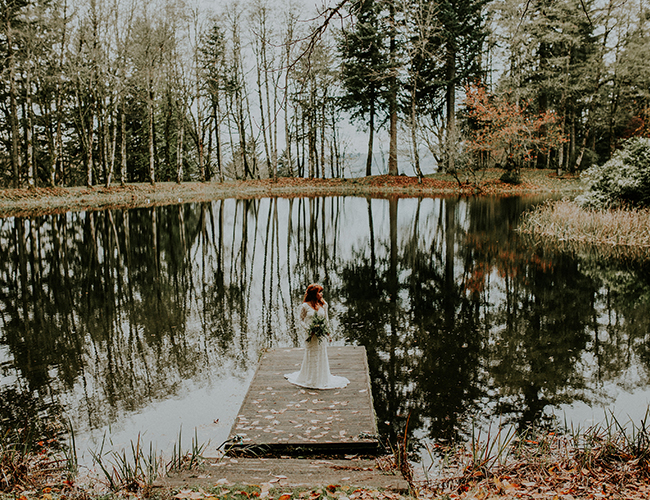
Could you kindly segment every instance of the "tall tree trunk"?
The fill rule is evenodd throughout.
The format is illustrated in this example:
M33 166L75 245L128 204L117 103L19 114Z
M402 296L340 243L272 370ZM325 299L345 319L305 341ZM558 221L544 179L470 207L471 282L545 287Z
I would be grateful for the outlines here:
M156 181L155 176L155 155L154 132L154 120L153 97L152 82L149 81L148 101L147 105L148 109L148 141L149 163L149 182L154 186Z
M455 151L456 133L455 106L456 53L456 49L453 41L448 41L449 45L447 49L446 70L447 87L446 88L446 103L447 125L447 136L446 140L447 156L447 162L446 169L449 173L455 170L455 156L453 152Z
M241 103L238 105L239 109L239 115L238 119L240 140L240 150L244 171L244 179L253 178L253 175L250 169L248 159L246 142L246 138L245 119Z
M53 153L52 167L49 173L49 183L52 187L56 184L57 166L61 180L64 176L63 141L62 134L62 130L63 84L63 69L66 46L67 22L67 0L63 0L63 27L61 35L61 49L59 54L58 67L58 72L56 80L56 133L54 142Z
M256 143L254 136L252 135L253 125L253 116L251 109L250 101L248 92L245 91L245 80L242 80L242 89L244 90L243 94L246 106L246 109L243 117L248 119L249 130L251 131L251 140L250 138L252 149L248 162L251 172L251 178L259 178L259 174L257 162ZM241 74L244 75L243 60L242 61Z
M414 165L418 179L418 183L422 183L423 175L420 166L420 162L418 145L417 138L417 128L416 99L416 89L415 78L414 83L412 87L411 96L411 133L413 152L414 161Z
M326 123L325 112L327 97L327 90L325 89L324 95L322 99L321 108L321 114L320 123L321 134L320 156L321 176L324 180L325 176L325 144L326 140L325 137Z
M183 179L183 151L184 131L184 127L183 112L184 111L180 110L180 117L178 121L177 144L177 160L176 179L177 185L181 183Z
M569 134L570 138L569 139L568 164L568 170L573 173L575 170L576 146L576 138L575 115L573 108L570 113Z
M370 103L369 116L369 120L368 124L369 132L368 146L366 164L366 176L371 176L371 169L373 152L374 144L374 131L375 109L375 102L373 98Z
M126 124L126 120L124 108L124 104L123 102L120 111L121 144L120 167L120 181L122 186L124 186L126 182L127 178L127 147Z
M15 64L13 46L13 34L10 16L11 16L11 9L5 8L6 15L7 63L9 70L9 89L10 111L11 145L11 160L13 184L17 188L20 184L21 166L19 126L18 113L17 96L15 80Z
M397 142L397 114L398 110L397 95L397 54L396 37L395 4L394 0L391 0L389 8L390 38L389 46L390 70L391 74L389 80L389 118L390 122L389 129L390 137L389 146L388 175L398 175Z
M273 126L272 132L269 130L269 135L271 147L271 151L272 175L274 180L277 180L278 154L278 111L277 107L278 103L278 90L280 79L280 74L278 74L273 83L273 93L272 106L271 108L269 74L273 74L274 69L270 65L268 61L268 54L266 48L264 54L265 76L265 82L267 105L268 108L267 115Z
M54 174L57 162L58 147L56 143L55 133L54 114L51 107L51 102L47 101L41 102L39 104L43 112L44 129L47 139L48 152L49 154L46 170L46 186L54 186Z
M397 53L396 36L395 1L391 0L389 7L390 40L389 45L390 72L389 85L389 132L390 136L389 145L388 175L398 175L397 142L397 114L398 110L397 95L398 90L397 79Z
M221 144L221 135L220 122L221 120L219 104L219 96L220 95L216 94L213 103L213 116L215 135L216 148L217 174L220 182L223 182L222 155Z
M340 161L338 132L336 120L336 114L332 112L332 122L333 140L332 140L334 159L335 157L335 163L336 177L342 177L342 174L340 166Z
M94 133L93 125L94 121L94 111L92 105L90 107L90 119L88 120L87 135L86 162L86 187L93 187L93 178L94 160L93 155Z
M108 133L109 135L107 111L104 101L104 96L102 95L98 100L98 148L101 171L104 177L104 184L108 175ZM98 177L98 184L100 180Z
M57 120L57 135L56 133L57 140L58 156L57 154L58 162L58 172L62 181L65 177L65 167L63 150L62 127L62 120L60 111L59 110ZM55 168L52 179L52 185L56 184L56 177L57 169Z
M166 109L164 126L163 130L164 136L164 145L163 149L164 157L164 167L163 171L168 168L171 168L172 164L171 143L172 138L173 116L174 103L173 103L171 90L168 88L166 92Z
M388 171L388 175L398 175L397 146L397 111L396 94L395 96L394 102L391 102L390 119L390 139L389 152Z
M30 67L28 68L26 73L25 82L25 110L24 114L25 120L25 157L27 181L28 187L35 187L35 181L34 149L33 142L33 115L31 89Z
M307 138L306 129L306 119L304 109L301 113L301 134L299 140L297 140L297 149L299 144L301 151L297 153L299 159L299 163L298 167L299 171L299 176L302 177L306 174L305 170L306 160L305 155L306 147L305 142Z
M538 55L540 72L545 73L548 69L548 59L550 55L549 44L545 42L539 44ZM540 115L546 112L548 108L548 92L544 89L540 89L538 96L538 109L537 111ZM543 151L539 151L536 158L536 168L545 168L546 164L547 164L549 155ZM546 126L543 124L539 131L540 136L544 136L546 133Z
M285 135L285 143L286 159L290 178L294 176L291 149L291 144L292 140L291 127L289 119L289 87L291 48L293 33L292 25L290 25L287 30L287 40L285 43L285 64L286 70L284 74L284 113Z
M111 111L108 118L109 122L109 126L107 132L110 137L106 142L108 143L107 150L107 172L104 186L109 187L112 181L115 169L115 164L117 140L117 126L115 114L115 108L112 102L110 107Z
M256 54L256 68L257 84L259 107L261 126L261 130L263 137L264 149L266 158L267 170L267 175L273 178L270 154L269 141L269 136L270 130L267 130L266 123L266 110L264 104L263 96L262 71L262 56L261 52L264 48L260 48L260 53ZM264 44L264 40L262 40L261 44Z

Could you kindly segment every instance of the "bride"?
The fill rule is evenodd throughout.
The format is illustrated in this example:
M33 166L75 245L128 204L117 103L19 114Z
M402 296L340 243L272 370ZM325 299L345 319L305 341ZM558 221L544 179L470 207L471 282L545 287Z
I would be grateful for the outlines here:
M342 388L350 384L346 377L331 375L327 353L327 345L324 338L309 333L311 325L315 318L322 320L329 326L328 305L322 296L323 287L317 284L310 284L307 288L303 302L298 309L299 324L306 335L310 336L306 338L302 364L300 370L289 374L285 374L285 378L291 383L302 387L314 389L327 389ZM327 340L331 342L331 337L328 332Z

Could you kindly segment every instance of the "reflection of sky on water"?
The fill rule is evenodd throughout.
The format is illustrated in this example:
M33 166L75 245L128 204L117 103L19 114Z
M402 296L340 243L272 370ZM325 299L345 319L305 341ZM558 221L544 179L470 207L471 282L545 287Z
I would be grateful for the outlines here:
M79 462L88 466L92 466L92 457L89 451L99 450L104 436L112 449L130 449L130 443L135 441L139 435L147 451L151 442L154 449L168 453L178 444L180 433L182 449L189 450L193 439L198 439L198 443L207 445L204 457L216 456L216 450L227 438L245 394L245 389L252 378L253 370L249 370L244 378L228 376L219 379L218 384L205 386L188 384L184 391L184 395L150 403L137 412L125 414L112 425L86 432L76 440L79 453Z
M339 344L365 338L375 343L377 366L373 367L375 379L387 378L392 358L382 335L396 334L396 353L409 363L432 347L416 342L432 325L419 326L416 319L433 311L418 312L410 294L419 284L415 265L432 256L430 277L444 270L444 259L451 250L452 289L439 293L455 293L467 304L474 304L463 282L483 269L469 258L486 258L486 275L478 303L481 316L491 316L491 323L476 330L493 356L500 356L497 340L508 333L499 309L518 288L531 287L523 294L539 294L540 300L553 291L553 283L531 285L536 273L544 277L553 273L535 268L526 257L508 255L517 248L510 242L518 214L533 202L524 200L401 199L393 213L387 199L341 198L234 200L161 208L130 211L127 218L119 212L79 213L23 223L27 231L38 231L43 250L40 268L46 291L57 268L50 254L56 246L53 220L67 229L61 240L70 250L67 275L89 273L69 283L75 308L44 316L49 336L61 331L59 315L69 317L84 346L78 351L72 388L62 377L65 359L47 358L48 386L65 407L74 425L82 462L89 460L88 449L98 449L104 436L118 449L141 437L145 444L169 453L182 427L183 448L188 448L196 430L200 442L210 441L208 456L225 440L254 371L261 349L300 344L300 337L292 326L292 309L300 302L305 285L315 280L324 283ZM630 367L615 367L602 378L589 342L570 376L585 381L580 397L591 403L561 401L543 412L584 425L603 420L606 409L613 408L616 415L638 421L644 416L649 398L646 369L634 353ZM398 320L375 330L360 313L370 298L351 294L351 280L374 260L380 281L391 274L391 228L396 230ZM493 417L499 402L519 403L516 395L497 384L514 382L506 377L496 383L488 361L475 372L480 389L472 414ZM5 325L0 350L3 371L2 388L22 382L29 367L13 362L20 343L10 346ZM403 412L418 406L417 385L425 379L396 380L396 386L405 399ZM0 220L0 237L13 244L18 220ZM5 256L6 278L20 268L10 251ZM8 295L3 299L8 320L20 306ZM425 436L433 416L422 415L420 435ZM597 297L597 316L604 322L603 297ZM125 228L129 226L130 250L124 248ZM454 355L463 354L467 343L460 342ZM419 367L405 365L407 378ZM66 306L65 301L53 300L48 306ZM110 241L114 234L121 243L119 249ZM522 265L523 277L511 271ZM391 290L381 287L382 301ZM524 343L514 344L529 350L535 346ZM452 246L444 246L449 235L454 238ZM506 272L512 273L508 284L503 280Z
M631 389L630 391L620 389L619 385L611 383L602 388L602 392L606 395L606 403L590 406L583 402L577 401L570 405L563 405L554 412L562 422L566 416L567 421L583 428L606 423L613 415L620 424L626 426L631 422L638 426L645 417L650 406L650 389L646 388Z

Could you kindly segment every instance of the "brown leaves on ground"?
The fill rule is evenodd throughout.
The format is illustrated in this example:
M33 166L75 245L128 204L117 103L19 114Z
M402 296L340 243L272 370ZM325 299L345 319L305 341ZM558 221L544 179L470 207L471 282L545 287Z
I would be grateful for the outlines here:
M15 189L0 189L0 216L35 216L69 211L132 208L206 201L228 198L339 196L402 197L429 197L445 195L511 195L558 191L574 191L580 187L579 179L566 177L559 178L550 170L525 169L521 171L522 183L517 185L504 183L500 179L503 170L491 169L480 172L476 178L464 177L458 181L451 175L439 173L424 177L420 183L417 177L404 175L395 176L383 175L348 179L332 178L322 179L288 178L248 180L173 183L175 182L116 184L109 186L79 187L38 187Z
M268 482L260 485L252 485L241 487L234 487L216 486L208 491L201 489L183 489L172 497L176 500L240 500L249 499L272 500L399 500L408 497L398 492L381 490L370 488L357 488L347 485L329 485L321 487L310 488L273 487Z
M420 498L433 499L445 498L451 499L586 499L624 498L631 500L650 498L650 450L629 450L629 443L625 443L618 437L612 438L594 434L588 437L587 446L576 448L570 438L550 433L539 440L526 440L518 443L515 453L505 463L487 470L469 465L456 474L420 483L418 487Z

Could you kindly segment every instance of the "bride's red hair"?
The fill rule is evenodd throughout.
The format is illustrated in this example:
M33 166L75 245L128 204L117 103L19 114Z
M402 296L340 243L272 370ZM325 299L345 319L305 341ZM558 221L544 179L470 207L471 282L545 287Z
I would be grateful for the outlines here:
M313 309L317 309L322 306L324 306L325 302L322 297L319 297L318 293L323 291L323 287L318 284L311 284L307 287L303 302L308 303L312 306Z

